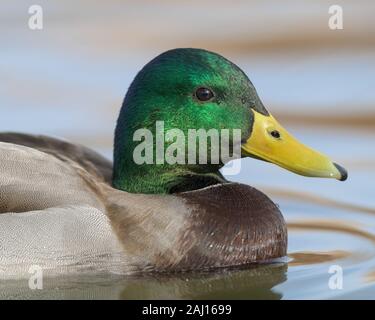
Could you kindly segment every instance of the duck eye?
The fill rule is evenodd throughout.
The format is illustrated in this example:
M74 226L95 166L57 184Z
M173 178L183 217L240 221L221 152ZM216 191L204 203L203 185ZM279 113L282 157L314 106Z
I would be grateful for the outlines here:
M198 99L198 100L203 101L207 101L213 98L214 96L213 92L209 89L207 88L201 87L196 90L195 94Z
M275 130L274 130L270 132L270 135L275 138L278 139L282 136L281 135L279 131Z

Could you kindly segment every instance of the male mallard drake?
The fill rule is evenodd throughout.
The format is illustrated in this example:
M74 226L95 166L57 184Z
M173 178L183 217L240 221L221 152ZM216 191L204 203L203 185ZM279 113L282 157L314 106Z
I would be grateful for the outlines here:
M239 129L241 133L241 157L249 156L271 162L296 173L308 176L327 177L345 180L347 175L345 170L322 155L297 142L267 111L260 100L253 85L241 69L220 55L200 49L174 49L161 54L146 65L134 79L125 97L117 123L114 144L114 164L87 148L49 137L9 133L0 134L0 244L0 270L4 275L27 271L32 264L50 271L57 270L69 271L87 269L120 272L145 271L177 271L243 265L285 256L287 247L287 229L279 208L264 194L250 186L226 181L219 171L224 162L203 164L159 163L135 163L134 150L141 142L133 136L137 129L144 128L155 134L155 121L164 121L165 130L179 128L185 134L190 129ZM162 145L162 151L172 143L167 139ZM157 156L152 148L152 159ZM151 147L157 143L152 139Z

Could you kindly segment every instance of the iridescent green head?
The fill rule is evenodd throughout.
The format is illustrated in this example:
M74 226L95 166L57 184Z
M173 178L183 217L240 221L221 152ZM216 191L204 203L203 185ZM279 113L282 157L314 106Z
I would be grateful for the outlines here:
M137 129L149 129L155 138L155 121L164 121L164 131L176 128L180 129L188 137L188 129L223 129L240 129L243 143L243 155L259 157L272 162L278 162L256 151L263 148L256 145L256 141L249 141L252 136L256 117L264 117L259 122L269 121L274 131L280 133L284 130L269 114L260 100L252 83L241 69L231 62L218 54L199 49L174 49L161 54L147 64L135 77L125 97L118 120L115 134L114 167L113 183L116 188L130 192L145 193L168 193L176 191L195 189L225 180L218 171L224 163L188 164L138 164L134 162L133 151L140 142L132 140ZM271 139L270 144L281 138L270 131L269 126L264 129L264 134ZM286 160L281 159L277 164L287 167ZM154 147L154 159L158 156ZM262 146L268 141L261 141Z

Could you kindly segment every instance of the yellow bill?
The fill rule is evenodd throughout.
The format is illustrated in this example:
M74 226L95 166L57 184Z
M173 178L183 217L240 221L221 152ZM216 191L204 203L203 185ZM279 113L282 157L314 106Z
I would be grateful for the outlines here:
M343 181L347 179L347 172L344 168L333 162L326 156L306 146L298 141L281 126L271 115L266 116L253 110L254 116L254 120L252 132L250 136L242 146L241 150L244 156L255 157L278 165L288 170L301 175L313 177L317 177L334 178Z

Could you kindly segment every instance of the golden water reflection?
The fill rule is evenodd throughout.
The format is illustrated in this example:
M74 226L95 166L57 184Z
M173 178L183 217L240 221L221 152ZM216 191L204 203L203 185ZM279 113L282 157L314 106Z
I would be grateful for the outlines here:
M293 259L293 260L289 262L289 266L305 265L321 263L332 261L340 259L346 258L351 255L351 253L346 251L338 250L333 250L335 251L319 252L297 252L291 253L287 256Z
M359 228L351 224L333 220L318 220L314 221L308 221L288 222L288 230L293 232L298 231L304 231L308 230L323 231L338 232L348 234L352 236L359 237L372 242L372 247L366 247L364 251L355 251L335 250L323 252L309 252L305 251L288 253L288 256L293 260L288 263L291 267L295 266L316 264L340 260L348 261L350 259L350 265L354 265L363 262L374 260L375 256L375 235ZM362 278L363 281L368 283L375 282L375 272L374 263L372 262L368 272L368 270L364 271Z
M266 194L277 197L284 198L292 199L295 201L299 201L307 203L312 203L324 206L333 207L339 209L369 214L375 214L375 207L370 207L339 201L310 193L292 190L288 190L269 187L266 186L261 188Z

